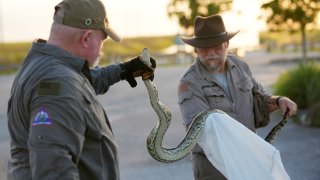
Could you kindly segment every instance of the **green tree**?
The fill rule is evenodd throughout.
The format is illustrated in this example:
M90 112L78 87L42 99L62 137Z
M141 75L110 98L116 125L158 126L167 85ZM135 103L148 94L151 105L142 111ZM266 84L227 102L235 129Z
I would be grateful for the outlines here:
M169 4L168 5L168 14L170 18L176 17L178 20L181 27L185 30L188 35L192 33L193 26L195 17L198 16L207 16L220 13L224 11L229 10L233 1L234 0L214 0L216 1L208 0L170 0Z
M303 59L305 60L307 59L306 32L307 28L314 29L316 26L317 15L319 14L320 6L320 0L272 0L268 2L261 5L261 9L269 10L270 14L268 15L267 20L268 27L270 31L276 31L289 30L292 32L297 31L301 31L301 43Z

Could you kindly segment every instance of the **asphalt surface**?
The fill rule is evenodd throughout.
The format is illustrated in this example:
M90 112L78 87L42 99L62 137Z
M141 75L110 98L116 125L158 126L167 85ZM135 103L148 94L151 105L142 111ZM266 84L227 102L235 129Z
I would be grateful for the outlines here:
M150 130L155 126L157 119L156 113L152 109L147 95L147 91L142 81L138 79L138 86L133 89L125 82L121 82L111 87L108 93L99 97L109 117L120 151L120 167L121 179L126 180L138 180L142 179L157 180L192 180L193 178L190 156L173 163L161 163L154 160L148 153L145 143ZM274 145L280 152L284 167L292 180L320 180L320 129L302 126L289 121L279 134ZM164 138L163 146L167 148L172 148L178 145L185 135L185 131L182 125L182 121L181 116L177 102L177 84L182 74L187 69L187 65L175 67L157 68L154 81L158 88L160 101L168 107L171 111L173 116L171 124ZM10 90L14 75L0 76L0 168L0 180L6 180L7 163L9 155L9 137L7 127L7 122L6 111ZM255 52L248 54L247 60L256 79L260 82L268 89L281 73L295 66L295 63L270 63L270 56L260 52ZM272 122L269 126L258 130L258 134L263 137L280 119L279 113L273 113L272 118Z

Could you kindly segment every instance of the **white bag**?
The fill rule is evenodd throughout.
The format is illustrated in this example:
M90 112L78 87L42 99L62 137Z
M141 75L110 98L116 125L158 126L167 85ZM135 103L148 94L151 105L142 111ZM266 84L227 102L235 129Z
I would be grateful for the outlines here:
M211 113L206 120L205 126L202 134L199 139L198 143L203 149L210 162L229 180L290 180L290 179L283 166L279 151L260 137L225 113Z

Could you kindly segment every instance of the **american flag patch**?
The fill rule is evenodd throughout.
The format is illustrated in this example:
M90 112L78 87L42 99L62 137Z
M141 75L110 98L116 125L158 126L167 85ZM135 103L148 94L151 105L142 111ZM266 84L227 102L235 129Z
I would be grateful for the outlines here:
M53 82L43 81L41 82L40 82L38 91L38 95L43 95L43 96L47 95L51 95L56 96L60 94L60 83L56 82Z

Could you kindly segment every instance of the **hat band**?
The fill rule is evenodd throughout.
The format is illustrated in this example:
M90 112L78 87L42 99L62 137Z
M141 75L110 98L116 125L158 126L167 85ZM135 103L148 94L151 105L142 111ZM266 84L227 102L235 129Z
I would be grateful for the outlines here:
M209 35L205 36L197 37L198 36L193 36L194 38L201 39L210 38L217 37L225 35L227 35L227 34L226 30L225 32L222 32L218 34Z

